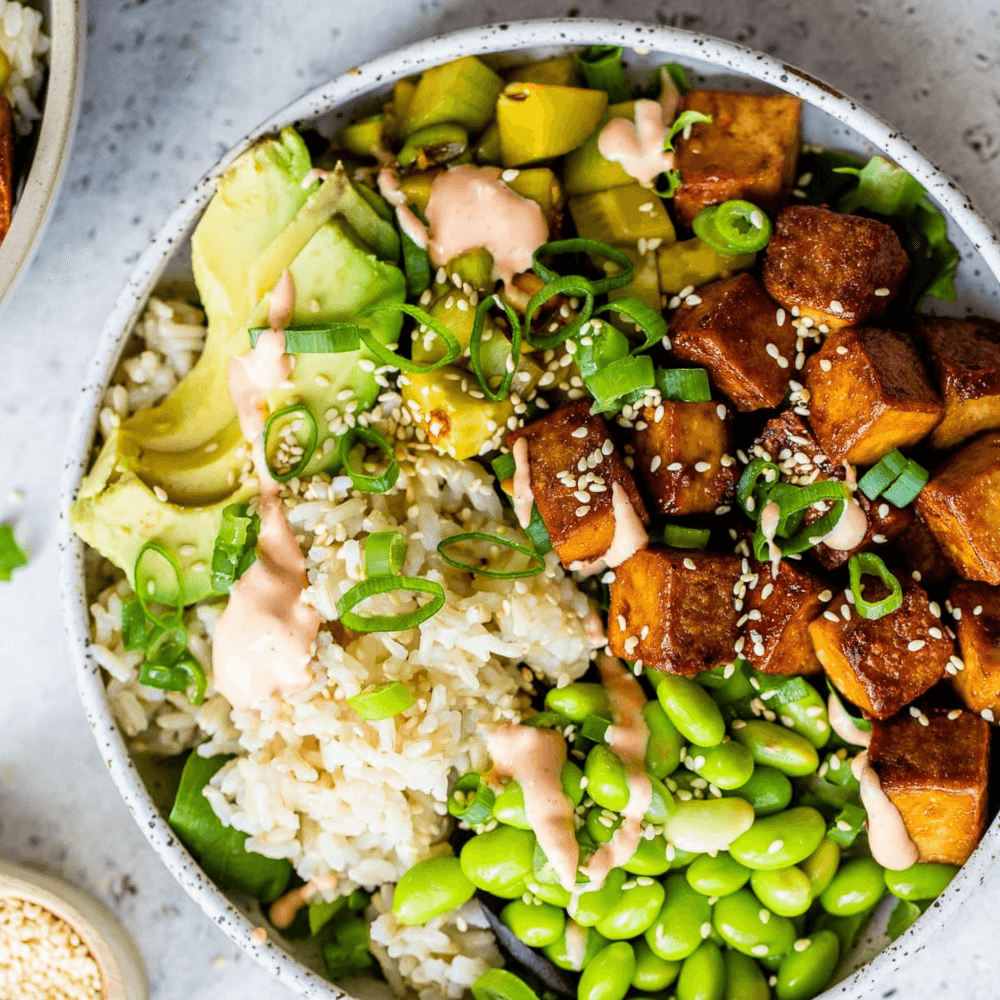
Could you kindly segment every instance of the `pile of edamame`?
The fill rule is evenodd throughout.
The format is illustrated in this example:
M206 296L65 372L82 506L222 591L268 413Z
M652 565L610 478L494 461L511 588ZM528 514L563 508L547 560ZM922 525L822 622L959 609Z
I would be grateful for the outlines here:
M614 837L630 795L624 763L603 742L612 711L601 684L580 682L548 691L544 710L523 723L561 730L570 748L560 783L574 805L581 869L575 894L562 887L526 820L522 788L511 781L496 795L477 774L465 775L454 787L449 809L472 834L456 856L435 857L413 867L395 888L394 913L406 923L422 923L465 903L477 890L506 901L499 918L514 935L562 970L578 973L577 1000L621 1000L634 995L671 993L678 1000L764 1000L807 1000L823 991L887 890L899 898L888 930L901 934L958 871L951 865L919 863L905 872L886 872L869 855L856 783L849 765L852 752L831 731L823 698L805 678L765 676L740 660L692 678L646 673L652 695L641 712L650 731L645 764L653 791L638 850L597 889L588 889L582 870L598 846ZM535 993L525 980L495 969L473 988L477 1000L529 1000Z

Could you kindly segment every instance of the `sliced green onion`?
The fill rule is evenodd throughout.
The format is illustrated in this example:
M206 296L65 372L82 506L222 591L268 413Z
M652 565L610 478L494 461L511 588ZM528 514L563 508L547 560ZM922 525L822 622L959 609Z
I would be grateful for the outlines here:
M481 775L470 772L458 778L449 795L448 804L449 814L458 820L466 822L471 828L487 822L492 816L495 794L483 781Z
M674 168L659 175L654 184L654 190L657 195L664 199L668 199L673 198L682 181L679 169Z
M598 412L608 413L617 411L626 404L642 398L648 390L655 386L655 376L653 363L649 355L632 355L612 363L594 373L585 383L595 400L594 408Z
M930 477L929 471L918 463L910 459L901 475L883 492L882 497L898 508L903 508L912 502L927 483Z
M432 285L432 270L426 248L420 246L406 233L404 229L400 228L400 233L407 292L408 297L417 298Z
M357 695L347 699L349 705L366 721L380 721L393 717L415 705L415 699L405 684L397 680L368 686Z
M361 345L361 329L356 323L340 322L330 322L314 324L298 324L284 329L285 344L284 351L290 354L330 354L345 353L359 350ZM256 347L260 334L266 331L269 327L253 327L248 330L251 347Z
M408 550L408 543L401 531L383 531L370 534L365 542L365 569L367 577L398 574L403 566Z
M529 525L523 529L526 535L539 555L544 555L553 550L551 539L546 526L538 510L537 505L533 505Z
M10 580L13 571L28 565L28 557L24 551L17 542L14 536L12 526L4 522L0 527L0 581L6 582Z
M797 675L790 676L768 675L751 668L748 678L752 687L762 695L762 699L768 707L774 708L799 701L817 693L813 687L802 677Z
M466 532L453 535L438 544L438 553L445 562L458 569L497 579L515 579L535 576L545 569L545 562L539 554L516 542L498 535L480 532ZM538 565L521 570L500 571L460 561L447 554L446 548L467 541L481 542L505 547L527 556Z
M140 666L139 679L140 683L160 690L182 692L186 692L190 705L197 706L203 702L207 686L207 678L201 665L190 653L186 651L170 664L153 662L148 659Z
M631 353L640 353L661 342L667 331L667 324L660 313L634 297L627 296L609 302L595 311L595 315L612 312L619 315L632 322L644 335L644 342Z
M689 127L699 123L712 123L713 117L695 110L686 110L679 114L671 126L664 143L663 150L668 151L673 151L675 137Z
M863 475L858 484L860 491L870 500L875 500L902 474L907 465L907 458L897 449L893 449Z
M183 575L177 559L169 549L157 541L148 541L139 551L134 567L134 581L136 595L147 618L155 624L166 629L179 625L182 621L184 605L184 594ZM150 610L148 599L156 589L156 583L145 565L149 554L157 556L167 563L176 579L177 604L169 613L159 617Z
M889 570L881 558L871 553L858 553L850 557L849 562L850 585L855 601L856 611L867 620L877 620L901 607L903 600L902 590L900 582ZM870 602L864 599L861 578L865 574L878 576L890 591L889 595L877 602Z
M476 308L469 347L471 368L476 376L484 393L492 400L498 402L504 400L509 396L513 379L517 371L521 356L522 332L519 318L513 308L497 295L490 295L481 299ZM511 350L505 366L505 373L496 389L493 389L482 369L481 354L481 346L484 322L487 315L495 304L504 311L511 328Z
M533 254L533 271L547 283L555 282L561 276L543 263L545 259L566 254L582 254L603 259L617 265L621 270L614 275L588 282L591 292L595 296L623 287L632 281L634 273L634 265L630 257L620 249L597 240L582 238L573 238L564 240L551 241L542 245Z
M654 533L650 539L667 546L680 549L705 549L710 539L711 529L707 528L694 528L673 524L666 524L659 531Z
M533 728L555 729L562 730L571 725L575 725L569 718L557 712L551 711L541 711L522 720L520 724L526 726Z
M503 452L494 459L492 463L492 468L498 483L512 479L516 470L516 463L512 453L508 452Z
M845 484L837 481L825 481L797 487L786 484L780 484L785 488L776 494L772 489L770 499L777 503L781 512L780 516L783 521L793 514L804 511L814 504L829 500L838 501L850 501L850 494Z
M285 483L300 475L305 471L315 452L318 436L318 427L315 417L307 404L301 402L288 405L270 414L264 426L263 443L268 472L276 482ZM300 440L296 435L295 440L302 449L302 457L284 473L276 472L271 463L271 436L276 426L280 428L293 418L300 419L304 422L306 433L305 440Z
M778 466L761 458L755 458L745 469L737 486L737 500L744 512L755 521L759 520L760 514L766 502L771 486L779 481L780 473ZM760 478L764 476L764 484L760 483ZM753 503L748 502L753 498Z
M680 64L674 63L667 63L660 68L666 70L675 87L682 95L687 93L691 88L687 79L686 70Z
M695 234L709 247L724 255L735 255L760 251L767 246L773 232L770 218L760 209L748 201L733 200L701 210L691 224Z
M707 402L711 400L711 390L707 370L703 368L693 368L679 369L656 369L656 386L660 391L663 398L673 401L690 402Z
M223 510L220 530L214 545L211 569L212 588L221 593L227 593L235 581L240 578L255 559L255 548L261 525L259 514L249 514L249 504L230 504Z
M851 847L862 830L867 819L867 811L860 806L848 802L830 824L826 836L845 849Z
M340 459L345 472L349 475L355 488L361 492L376 493L384 493L389 491L397 481L400 469L393 446L382 435L370 428L357 426L346 431L340 442ZM355 471L350 464L350 452L359 443L379 449L389 458L389 464L385 471L377 475L369 475Z
M609 103L613 104L628 101L631 95L631 90L627 81L621 59L623 50L620 46L604 45L591 45L575 54L575 60L588 88L607 92Z
M443 587L437 582L421 578L388 575L377 577L371 577L357 584L339 599L337 607L341 622L345 627L358 632L392 632L405 631L416 626L433 616L444 606L446 599ZM391 616L379 615L364 616L354 613L352 609L370 597L380 594L403 591L433 595L432 599L416 610Z
M591 715L584 718L579 725L578 736L596 743L607 744L607 730L611 727L612 723L607 719L595 715Z
M538 995L523 980L513 973L501 968L492 968L479 977L470 987L474 1000L538 1000Z
M120 620L123 648L127 651L133 651L145 649L147 644L148 622L141 603L137 598L123 603L121 609Z
M572 276L558 277L551 281L531 297L526 307L524 321L524 337L529 346L537 350L555 349L567 339L576 335L592 315L595 292L589 281L581 277ZM547 302L558 295L583 298L583 305L577 316L569 323L549 336L535 336L531 331L531 323L537 310Z
M586 379L607 365L627 356L630 352L630 345L628 339L622 331L609 323L592 320L589 329L585 332L581 329L580 334L576 339L578 345L574 358L581 376Z
M422 309L405 302L381 302L366 307L357 314L359 319L385 312L400 312L414 319L421 327L425 327L436 335L445 345L447 352L439 359L426 365L421 365L389 349L379 342L368 328L361 328L361 339L371 354L381 363L411 374L425 374L449 364L461 356L462 352L461 344L446 325Z

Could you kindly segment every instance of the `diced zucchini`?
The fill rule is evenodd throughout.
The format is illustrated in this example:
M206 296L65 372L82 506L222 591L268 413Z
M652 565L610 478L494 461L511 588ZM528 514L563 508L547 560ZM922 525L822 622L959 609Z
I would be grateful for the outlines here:
M407 203L418 211L421 215L425 214L433 182L439 171L435 169L411 174L400 179L400 189L407 199Z
M502 161L499 130L498 124L495 120L489 124L480 138L475 150L475 160L484 165L500 165Z
M661 199L653 192L635 183L630 185L579 196L569 199L569 208L580 237L617 245L635 244L640 239L660 239L663 244L673 243L676 239L674 227Z
M402 134L409 136L418 129L447 122L458 122L471 134L481 132L494 117L495 103L504 85L500 77L476 56L467 56L424 71L402 118Z
M601 128L614 118L634 119L634 102L625 102L609 106L597 129L584 144L567 155L564 165L563 178L566 194L570 196L581 195L612 188L634 184L635 180L624 169L620 164L605 159L597 148Z
M507 78L509 82L527 82L565 87L577 87L579 81L576 63L573 56L562 56L534 62L518 67L508 74Z
M697 286L719 279L729 277L739 271L752 267L755 261L755 253L730 256L719 254L697 238L660 246L657 251L660 288L662 294L676 294L688 286Z
M384 129L386 122L386 115L380 113L359 120L345 127L338 136L338 145L344 150L356 156L371 157L376 149L380 151L384 148Z
M414 164L423 171L432 165L454 160L468 149L468 135L462 126L452 121L419 129L410 135L396 157L399 165L404 168Z
M531 168L520 170L515 178L507 182L508 186L518 194L538 204L549 223L550 231L558 231L558 224L561 219L563 203L562 189L558 176L549 168Z
M607 297L612 301L626 297L632 297L642 302L658 313L661 311L659 275L656 252L649 251L640 255L636 249L625 246L624 251L631 259L635 268L632 281L627 285L609 292ZM616 313L610 313L606 316L613 324L627 334L633 334L635 329L632 322Z
M484 248L478 248L466 252L451 259L445 267L449 278L457 274L463 283L467 283L478 291L483 292L492 289L494 284L493 275L493 258L489 251Z

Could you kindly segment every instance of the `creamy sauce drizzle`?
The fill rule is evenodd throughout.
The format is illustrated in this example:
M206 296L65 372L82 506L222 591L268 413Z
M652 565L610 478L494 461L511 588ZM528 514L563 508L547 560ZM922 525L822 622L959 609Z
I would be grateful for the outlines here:
M618 482L612 484L612 508L615 524L615 528L612 540L604 555L592 561L579 560L570 564L570 570L587 576L618 567L628 559L648 546L649 538L640 518L626 492Z
M307 583L303 554L286 521L281 504L279 485L268 471L263 442L267 392L283 383L292 371L285 351L284 329L290 321L294 305L294 285L287 269L272 292L269 308L269 329L263 332L252 350L231 360L228 372L229 389L244 437L251 442L254 466L260 483L259 512L261 520L257 559L231 589L229 600L216 625L213 644L214 685L235 709L246 709L276 694L283 697L303 689L310 684L312 648L320 626L320 615L301 598Z
M312 880L304 885L290 891L275 901L271 906L269 912L269 918L272 924L280 930L284 930L291 926L300 910L311 903L319 893L334 888L338 880L337 876L330 874Z
M852 772L859 781L861 802L868 815L867 825L870 849L873 857L884 868L894 871L903 871L919 861L919 852L909 835L899 810L881 788L879 778L869 763L867 751L862 751L852 762Z
M575 833L573 802L562 791L561 772L567 758L565 741L559 732L517 725L506 725L494 730L488 738L487 744L497 776L510 777L519 783L523 791L526 818L549 862L558 876L561 884L568 891L574 891L579 857L579 848Z
M440 173L434 180L426 212L431 234L429 249L432 262L436 265L444 265L455 256L474 249L485 248L493 257L493 277L509 284L516 273L528 270L532 265L532 253L548 239L548 225L540 207L536 203L517 194L502 181L500 168L463 165Z
M522 437L515 442L512 451L515 464L515 470L512 483L512 504L516 517L522 528L526 528L530 522L534 499L531 485L528 442L526 438Z
M777 578L782 553L780 548L774 540L781 516L781 508L775 501L769 501L761 512L760 521L761 532L768 545L768 554L771 561L772 578Z
M664 122L672 124L677 116L682 96L675 84L670 74L666 68L661 68L660 75L661 92L659 98Z
M394 207L400 229L421 249L427 249L429 239L426 228L406 202L406 197L400 187L398 172L390 168L382 168L378 174L377 181L380 193L387 202Z
M840 701L835 695L831 694L828 700L828 717L831 728L841 739L852 745L866 747L870 746L871 734L858 728L854 720L847 712Z
M591 611L589 615L583 621L584 633L592 649L603 648L607 643L607 639L603 620L597 612Z
M674 169L674 154L663 149L674 116L666 118L664 105L656 101L640 99L634 102L634 122L624 118L614 118L603 127L598 138L598 150L606 160L619 163L626 172L644 187L651 188L658 174ZM672 108L676 112L676 102Z
M868 520L864 511L858 503L852 499L847 504L844 512L832 530L827 535L819 537L819 541L825 544L832 549L840 551L847 551L855 549L863 543L868 530Z

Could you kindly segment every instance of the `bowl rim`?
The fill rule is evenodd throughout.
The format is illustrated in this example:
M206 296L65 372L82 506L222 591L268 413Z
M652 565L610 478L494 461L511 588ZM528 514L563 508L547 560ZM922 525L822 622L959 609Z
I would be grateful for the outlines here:
M618 44L708 62L792 93L847 125L918 178L953 223L969 238L996 279L1000 283L1000 238L956 183L887 122L829 85L783 61L730 41L691 31L624 20L571 18L504 22L437 35L372 59L318 86L268 118L221 157L179 202L138 260L103 325L76 409L65 456L60 495L60 586L66 631L76 669L77 685L90 726L118 790L155 852L196 903L238 946L302 996L331 1000L348 994L307 967L269 937L261 941L260 929L228 900L181 845L152 800L132 762L107 700L100 668L89 654L89 616L83 581L83 543L73 535L66 514L89 462L96 419L107 383L140 312L177 243L182 241L214 191L216 178L258 138L283 127L308 122L391 82L461 55L513 52L531 47ZM966 865L918 922L861 968L825 992L823 997L850 996L888 977L907 954L922 949L955 912L997 854L1000 843L1000 820L997 816Z
M47 4L47 28L51 41L45 98L39 126L38 142L21 197L15 205L9 231L0 245L0 311L10 298L33 258L53 211L69 160L81 102L84 74L87 25L85 0L50 0Z

